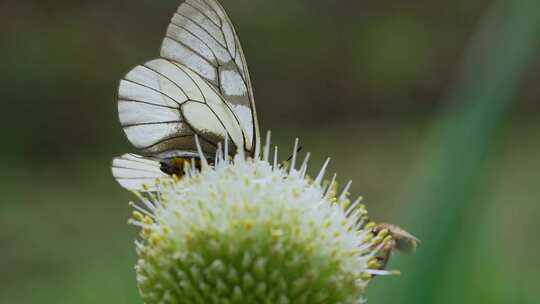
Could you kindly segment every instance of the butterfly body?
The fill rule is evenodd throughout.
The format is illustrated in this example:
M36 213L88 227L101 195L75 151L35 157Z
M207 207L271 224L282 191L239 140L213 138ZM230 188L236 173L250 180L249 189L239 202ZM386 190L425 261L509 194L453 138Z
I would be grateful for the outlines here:
M176 158L165 159L160 161L160 170L164 173L171 176L176 176L181 177L184 173L185 168L192 165L192 162L195 162L195 167L199 169L201 168L201 160L198 158L174 157Z
M245 156L255 157L259 153L260 143L260 134L249 73L240 42L232 23L218 0L183 0L172 18L161 46L160 58L146 62L127 73L120 83L118 93L118 104L119 120L128 139L144 156L133 154L126 154L113 160L113 174L118 182L128 190L146 191L156 178L169 178L173 175L181 176L185 165L194 159L196 166L200 164L198 147L209 162L214 158L218 146L227 142L230 156L242 151ZM199 143L197 148L196 137Z

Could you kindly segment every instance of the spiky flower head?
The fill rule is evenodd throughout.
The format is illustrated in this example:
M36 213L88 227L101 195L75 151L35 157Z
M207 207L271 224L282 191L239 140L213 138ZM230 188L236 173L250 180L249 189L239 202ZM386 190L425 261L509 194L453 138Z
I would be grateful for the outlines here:
M296 157L295 152L288 170L277 162L277 153L269 163L269 143L262 158L249 159L239 154L232 160L220 152L213 167L203 162L203 169L187 168L184 177L168 181L156 181L159 191L147 196L139 195L142 206L136 206L132 223L142 227L141 240L136 243L139 259L136 268L139 289L145 303L277 303L281 304L292 303L363 303L362 296L372 275L387 273L378 269L377 254L390 239L387 231L373 232L374 223L369 222L365 207L359 200L351 202L348 197L349 183L339 195L334 177L331 182L322 182L328 161L315 179L306 176L308 155L299 169L295 169Z

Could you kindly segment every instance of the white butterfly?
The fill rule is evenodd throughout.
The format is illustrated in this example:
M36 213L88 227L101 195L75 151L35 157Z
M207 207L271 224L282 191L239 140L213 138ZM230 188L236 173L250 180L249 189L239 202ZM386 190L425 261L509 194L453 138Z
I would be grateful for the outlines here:
M238 37L230 20L222 6L215 0L185 0L180 6L171 21L161 47L161 58L146 63L131 70L120 83L118 107L120 121L128 140L145 155L126 154L113 160L112 172L117 181L126 189L142 191L148 189L142 185L152 186L157 178L168 178L174 174L182 175L184 164L198 158L196 136L205 155L212 159L219 144L228 139L231 155L241 149L250 157L259 154L260 135L249 73Z

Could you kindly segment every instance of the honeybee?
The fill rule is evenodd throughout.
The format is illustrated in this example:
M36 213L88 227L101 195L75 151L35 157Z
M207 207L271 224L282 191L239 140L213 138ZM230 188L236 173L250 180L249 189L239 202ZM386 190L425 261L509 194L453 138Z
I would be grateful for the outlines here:
M386 234L392 237L384 244L381 250L377 253L376 258L378 262L379 267L377 268L380 270L384 270L389 262L391 255L394 249L403 254L409 255L414 253L417 247L420 242L415 236L396 225L390 224L382 223L375 226L372 230L374 235L378 235L382 231L386 230L388 234Z

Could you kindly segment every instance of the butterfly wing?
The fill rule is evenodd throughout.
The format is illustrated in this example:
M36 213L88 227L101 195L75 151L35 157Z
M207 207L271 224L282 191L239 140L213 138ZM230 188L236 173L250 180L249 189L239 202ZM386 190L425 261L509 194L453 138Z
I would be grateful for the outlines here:
M126 135L131 143L145 154L157 156L175 151L197 151L194 136L198 134L204 152L215 153L218 144L228 138L232 141L232 148L245 146L242 130L238 119L228 104L212 85L188 68L179 64L163 59L158 59L146 63L131 70L120 83L118 107L120 121Z
M133 154L126 154L113 159L112 170L113 175L120 185L128 190L137 191L155 191L156 179L161 179L163 180L171 178L160 170L160 162L146 158L145 157ZM146 184L146 188L142 186Z
M120 122L130 142L144 154L153 156L151 158L130 154L113 159L113 174L122 186L131 190L144 190L142 185L152 186L156 178L169 178L160 169L159 159L163 158L196 153L195 135L199 137L203 152L213 154L218 144L228 138L230 150L243 149L251 155L258 155L260 146L260 136L250 77L239 39L229 18L220 4L214 0L184 0L173 17L162 45L161 52L162 59L153 60L130 71L120 83L118 107Z
M222 6L215 0L185 0L179 7L172 19L161 47L161 57L176 62L188 67L197 73L219 92L228 103L239 121L245 145L242 147L253 155L257 154L260 146L260 136L250 77L241 45L233 25Z

